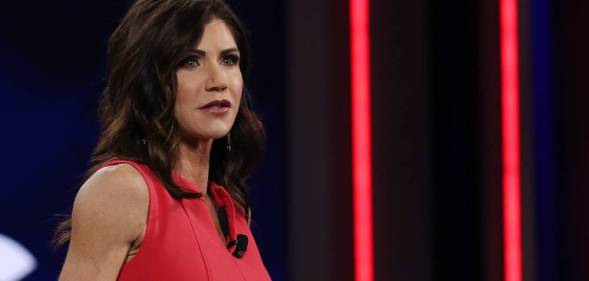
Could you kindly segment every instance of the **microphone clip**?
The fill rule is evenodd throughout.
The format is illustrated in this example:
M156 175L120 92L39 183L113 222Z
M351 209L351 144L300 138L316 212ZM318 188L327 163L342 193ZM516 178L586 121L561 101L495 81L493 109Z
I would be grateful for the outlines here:
M247 235L242 234L238 234L236 240L232 240L228 243L227 247L230 248L235 245L236 247L233 253L235 257L239 258L243 257L244 254L247 249L248 239Z

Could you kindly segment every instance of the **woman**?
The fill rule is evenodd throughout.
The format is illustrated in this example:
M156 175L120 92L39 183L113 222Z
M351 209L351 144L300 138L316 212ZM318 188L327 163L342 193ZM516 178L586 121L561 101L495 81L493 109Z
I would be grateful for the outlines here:
M57 243L62 244L71 238L67 256L60 277L61 281L82 280L270 280L248 225L251 217L245 181L260 161L264 136L261 123L248 106L243 81L246 77L248 52L243 28L231 10L221 0L137 0L108 41L109 79L100 104L101 135L92 157L94 168L76 196L71 219L61 226L66 230Z

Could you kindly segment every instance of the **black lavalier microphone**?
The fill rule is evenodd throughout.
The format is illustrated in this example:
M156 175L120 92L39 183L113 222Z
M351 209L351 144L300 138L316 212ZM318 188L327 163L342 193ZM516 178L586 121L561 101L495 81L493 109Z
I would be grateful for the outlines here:
M233 253L235 257L239 258L243 257L244 254L247 249L248 241L248 237L243 234L238 234L236 240L233 240L228 243L227 247L230 248L234 245L237 245ZM229 236L229 231L228 220L226 211L225 207L221 207L217 209L219 218L222 230L224 232L225 236Z
M246 235L242 234L238 234L236 240L231 240L227 246L229 248L233 246L233 245L237 245L233 253L235 257L239 258L243 257L244 254L247 249L248 242L248 238Z

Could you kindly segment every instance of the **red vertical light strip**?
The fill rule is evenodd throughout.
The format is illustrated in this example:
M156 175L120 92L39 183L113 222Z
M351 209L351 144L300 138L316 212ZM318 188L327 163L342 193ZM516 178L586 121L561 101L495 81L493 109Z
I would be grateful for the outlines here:
M372 188L372 164L371 131L370 70L369 0L350 0L349 4L350 20L351 79L351 109L352 131L352 148L354 233L355 281L374 281L373 237Z
M522 241L521 218L521 201L520 140L519 95L519 71L518 0L500 0L499 6L500 18L501 72L502 124L503 187L503 214L504 266L504 281L522 281Z

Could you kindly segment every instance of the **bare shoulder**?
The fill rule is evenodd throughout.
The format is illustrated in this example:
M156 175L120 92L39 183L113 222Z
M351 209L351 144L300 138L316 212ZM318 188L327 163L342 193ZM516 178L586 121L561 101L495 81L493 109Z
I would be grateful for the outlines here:
M96 189L100 189L100 191L104 191L106 189L112 189L116 192L140 192L144 190L143 186L146 185L140 173L129 164L119 164L101 168L94 173L81 187L79 193L90 192L94 191Z
M100 169L85 182L79 190L74 203L74 208L72 214L72 227L75 228L76 224L76 218L85 220L83 222L102 224L113 226L119 225L125 229L117 229L120 234L133 236L136 224L144 224L147 213L149 201L149 192L146 184L140 173L128 164L120 164L118 165L110 166Z
M146 223L149 201L149 193L148 188L140 173L128 164L119 164L120 165L106 167L99 170L84 183L78 192L75 199L72 214L72 226L70 243L60 280L115 280L133 242L141 235Z
M148 199L148 191L147 186L143 178L139 172L129 164L120 164L102 168L92 175L81 187L75 199L75 203L83 203L108 199L107 201L128 201L131 203ZM99 202L109 204L108 202Z

